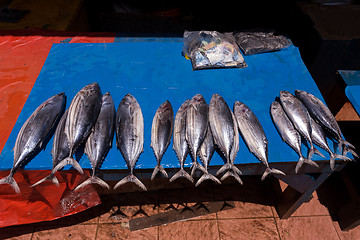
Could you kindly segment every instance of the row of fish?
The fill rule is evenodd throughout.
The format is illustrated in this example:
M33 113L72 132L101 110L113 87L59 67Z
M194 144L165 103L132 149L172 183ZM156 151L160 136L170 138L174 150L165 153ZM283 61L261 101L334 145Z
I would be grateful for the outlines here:
M304 163L315 166L319 166L311 159L314 153L315 154L325 157L322 153L315 148L314 144L328 152L330 156L330 166L332 170L334 170L335 164L335 158L348 161L352 160L345 155L350 152L354 155L352 156L358 157L354 150L356 148L351 144L343 139L340 128L332 113L322 101L313 95L307 92L299 90L296 90L294 95L286 91L281 91L278 100L271 103L270 111L273 121L284 142L294 149L299 156L299 160L295 170L296 174ZM336 153L330 149L327 140L327 135L338 143L339 152L342 152L342 155ZM308 157L303 157L301 150L301 139L304 138L309 144Z
M72 165L78 172L83 173L82 168L73 156L81 144L85 143L85 152L91 163L93 176L75 188L78 189L91 183L95 183L107 188L111 188L106 182L96 176L112 144L114 133L116 133L116 143L131 173L115 185L115 189L129 182L134 183L142 189L147 190L145 186L134 174L135 165L143 151L144 137L144 121L140 105L131 94L127 94L121 101L116 112L113 100L109 92L101 96L100 86L95 82L86 86L77 93L68 108L65 112L66 98L64 93L57 94L46 101L38 107L23 125L17 137L14 149L14 164L8 176L0 180L0 184L9 183L16 192L21 193L19 188L13 177L15 172L30 161L37 153L43 149L55 130L52 149L53 167L50 175L31 186L37 185L48 180L58 185L55 173L67 165ZM236 101L232 112L224 99L218 94L213 94L209 106L201 95L197 94L191 99L184 102L176 113L175 120L172 106L169 101L165 101L157 110L153 119L151 131L151 145L158 163L154 170L151 178L154 179L159 173L168 178L165 170L161 165L161 160L169 145L173 135L173 148L180 163L180 170L170 180L171 182L182 176L192 182L196 169L204 173L197 182L196 187L208 179L220 184L222 180L232 177L242 184L240 177L241 171L233 164L239 149L239 132L250 150L266 167L262 179L271 174L285 175L279 170L270 168L268 161L268 142L261 124L253 112L245 104ZM335 158L349 160L347 157L331 152L321 131L321 127L317 128L315 124L320 123L328 129L333 130L335 138L343 149L345 155L349 150L354 154L352 145L345 141L341 136L341 132L335 120L331 119L330 112L320 100L308 99L299 93L296 97L284 90L280 95L280 102L273 102L270 111L274 121L284 141L296 150L300 157L296 172L300 168L303 162L316 165L311 159L313 153L322 154L313 147L313 142L328 151L331 157L330 161L333 168ZM208 172L208 168L212 157L217 148L226 163L217 171L216 175L224 174L220 180ZM308 159L301 155L301 139L299 133L308 140L310 147ZM190 152L192 159L191 174L187 173L184 168L185 159ZM315 121L311 121L308 110ZM196 160L198 156L202 164Z

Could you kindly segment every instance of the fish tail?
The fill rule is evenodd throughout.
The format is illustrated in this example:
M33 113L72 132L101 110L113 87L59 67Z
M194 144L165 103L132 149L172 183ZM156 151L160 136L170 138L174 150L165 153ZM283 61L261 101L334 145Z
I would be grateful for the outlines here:
M272 169L269 167L267 167L261 178L262 181L265 180L266 177L271 174L276 174L285 176L285 173L279 170L274 168Z
M353 145L349 142L343 139L341 140L340 141L340 145L346 145L351 148L354 149L355 149L355 146Z
M359 158L359 157L355 151L349 147L345 145L344 144L342 155L345 156L347 156L345 155L349 152L355 157Z
M202 172L206 173L207 171L202 165L195 160L192 164L191 169L191 176L194 176L197 169L201 170Z
M225 173L221 178L220 180L222 181L229 177L233 177L235 179L242 185L243 185L243 183L241 179L237 173L232 170L231 169Z
M34 184L29 187L33 187L38 185L44 182L49 180L56 185L59 186L59 184L58 180L54 174L52 173L49 174L49 175L35 183L36 184Z
M312 158L314 154L315 154L324 158L326 157L316 148L312 145L311 146L309 150L308 155L308 157L306 158L310 159Z
M213 181L218 184L222 184L221 183L216 177L209 173L204 173L200 178L195 185L195 187L197 187L203 182L206 180L208 180L208 179Z
M75 159L71 157L68 157L62 160L56 165L52 171L52 175L53 174L67 165L71 165L72 166L81 174L85 173L83 171L83 170L80 165Z
M223 173L223 172L232 168L231 165L231 163L227 162L229 163L225 163L216 173L216 177L217 176Z
M135 184L142 189L142 190L147 191L147 189L145 185L133 174L131 174L127 176L121 180L115 185L113 189L114 189L114 190L118 188L126 183L131 182Z
M0 180L0 185L5 184L9 184L17 194L20 194L21 192L19 187L17 183L11 174L10 175Z
M103 180L96 176L91 176L91 177L76 187L75 190L76 191L81 188L87 186L85 185L93 184L97 184L105 188L110 189L110 186Z
M151 179L152 180L154 179L159 172L165 177L168 178L168 175L164 168L163 168L160 164L156 166L152 174Z
M297 164L295 169L295 173L299 173L298 172L302 166L304 162L308 164L313 166L318 167L318 164L312 160L306 158L302 156L300 156Z
M171 177L170 182L172 182L179 178L185 178L189 180L189 181L193 183L194 181L193 177L189 174L182 168L175 174L175 175Z

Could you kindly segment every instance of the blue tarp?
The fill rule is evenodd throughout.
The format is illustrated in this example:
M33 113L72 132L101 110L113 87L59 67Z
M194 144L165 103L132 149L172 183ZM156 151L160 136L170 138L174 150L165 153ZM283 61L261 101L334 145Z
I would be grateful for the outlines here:
M152 119L158 107L167 99L172 103L175 113L183 102L198 93L202 94L209 104L212 93L219 93L227 102L231 109L235 101L241 101L251 108L258 118L262 125L269 141L269 162L289 162L298 160L297 154L287 145L283 143L272 122L269 112L269 106L282 89L292 92L297 89L308 91L323 100L319 91L301 59L298 48L292 46L281 51L256 55L244 56L248 67L243 69L221 69L193 71L190 61L185 59L181 54L183 44L181 38L163 40L159 39L123 39L119 38L113 43L65 43L53 45L40 74L4 148L0 157L0 170L12 168L13 160L13 149L17 135L21 127L37 106L50 97L60 92L65 92L67 96L67 108L77 92L86 85L93 82L99 82L103 93L109 91L113 97L116 107L126 94L130 93L138 100L143 112L145 124L145 136L144 151L141 155L137 164L137 168L153 168L157 163L150 145ZM52 164L51 153L52 143L51 139L46 148L27 165L24 169L51 169ZM102 166L103 169L122 169L126 168L125 162L116 146L114 137L114 144ZM257 159L249 152L242 139L240 139L240 150L234 163L258 163ZM175 167L179 166L171 143L162 161L163 167ZM90 168L90 164L85 153L79 161L83 168ZM215 153L210 165L223 165L223 160ZM188 167L191 161L189 155L186 163ZM308 150L303 146L304 154ZM313 156L317 160L321 160L317 156Z

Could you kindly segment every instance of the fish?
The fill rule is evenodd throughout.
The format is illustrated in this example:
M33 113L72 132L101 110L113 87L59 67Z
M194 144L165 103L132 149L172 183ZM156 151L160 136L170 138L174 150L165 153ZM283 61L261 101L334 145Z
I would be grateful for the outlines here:
M118 182L114 187L115 190L126 183L130 182L135 184L143 190L146 191L147 189L143 183L134 175L134 169L137 162L140 156L143 151L144 139L144 121L142 111L140 106L138 102L135 97L128 93L121 101L119 104L116 117L116 141L117 147L120 151L130 171L130 174Z
M101 106L101 92L99 84L95 82L86 86L79 91L75 96L72 101L68 110L68 114L65 123L65 129L64 131L67 137L69 143L70 151L68 157L64 159L53 169L54 173L62 168L68 164L73 166L79 173L83 174L83 171L81 167L73 157L74 154L77 149L87 138L91 132L100 112Z
M284 111L281 105L278 101L273 101L270 107L270 113L275 126L277 129L283 141L289 145L299 156L298 162L295 168L295 173L297 173L303 164L306 163L313 166L318 167L317 163L303 156L301 150L301 136L295 128L293 124Z
M215 145L218 147L225 157L226 163L217 171L216 175L218 175L225 171L232 171L231 175L235 176L234 172L235 173L241 174L241 172L232 162L231 157L231 151L234 144L234 138L235 134L233 117L230 109L225 101L219 94L215 93L212 97L209 106L209 119L210 127L213 137Z
M338 143L339 151L342 147L342 155L346 155L349 151L353 156L358 157L358 156L354 150L356 148L352 144L343 139L341 130L334 116L329 109L320 99L316 97L312 94L305 91L299 90L295 90L295 95L305 106L309 112L312 118L315 120L323 127L334 136L335 139Z
M92 184L97 184L105 188L110 189L110 186L103 180L96 176L97 171L99 170L107 155L112 146L113 139L114 135L115 123L115 108L112 96L108 91L102 97L101 101L101 105L100 112L97 119L92 131L87 139L85 144L85 148L84 152L88 157L90 161L92 168L92 173L91 177L76 187L75 191L87 185Z
M322 153L317 150L313 145L311 137L311 131L310 116L307 108L303 105L301 101L288 91L280 91L280 102L285 112L293 124L295 128L306 140L310 146L307 159L311 159L314 153L320 156L325 157Z
M180 169L175 175L171 177L170 182L172 182L177 179L183 177L187 179L191 182L193 183L194 181L190 174L187 173L184 168L184 164L187 156L190 152L188 144L186 140L186 121L187 111L190 100L188 99L181 105L176 114L175 119L174 125L173 144L173 148L179 161L180 165Z
M8 176L0 180L0 184L9 184L16 193L20 195L21 191L13 176L17 170L26 164L38 153L43 149L45 149L47 141L50 139L65 109L66 98L65 93L60 93L53 96L44 102L33 112L20 129L15 142L14 151L14 161L13 166Z
M335 159L340 159L345 161L349 161L353 160L345 156L338 154L332 152L327 142L325 133L321 126L317 123L311 118L312 133L311 136L314 143L315 144L320 147L326 151L330 154L330 167L333 171L335 167Z
M51 173L49 175L30 186L32 187L36 186L44 182L49 180L56 185L59 186L59 184L58 180L54 174L53 170L61 160L65 159L69 154L70 150L68 141L64 131L66 118L67 116L68 110L66 110L64 114L62 116L57 126L54 136L53 140L53 144L51 152L53 160L53 164Z
M169 145L171 140L174 122L174 118L173 109L171 103L167 100L161 104L157 110L153 119L151 133L151 146L153 149L155 156L157 160L157 165L152 174L151 179L152 181L159 172L166 178L169 177L165 170L161 165L161 160Z
M210 163L210 161L215 151L215 146L213 138L210 127L208 124L208 128L206 132L206 136L202 144L201 145L199 152L199 157L205 169L204 173L199 179L195 185L196 187L206 180L211 180L218 184L222 183L214 176L208 172L208 167Z
M250 108L242 102L236 101L233 109L237 122L240 133L250 152L264 164L266 168L261 178L263 181L269 174L273 174L286 175L281 171L270 167L268 161L268 141L262 126L260 122L256 116Z
M197 162L197 158L199 150L205 138L208 124L209 120L209 109L207 104L204 98L201 94L197 94L190 100L187 111L186 124L186 140L190 149L190 152L192 157L191 176L194 176L196 169L200 169L201 171L205 172L205 168Z

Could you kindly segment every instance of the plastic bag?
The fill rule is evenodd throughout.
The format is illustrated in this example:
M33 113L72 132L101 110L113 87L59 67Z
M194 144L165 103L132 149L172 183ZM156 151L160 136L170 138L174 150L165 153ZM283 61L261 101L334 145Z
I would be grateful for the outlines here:
M260 53L275 51L288 47L292 44L291 40L286 37L282 35L276 35L274 31L249 31L243 32L232 33L237 43L245 55L248 55Z
M184 39L183 54L186 58L191 60L193 69L194 70L212 68L231 68L233 67L242 68L247 66L241 53L238 47L235 42L235 40L231 34L222 34L218 32L214 31L184 31Z

